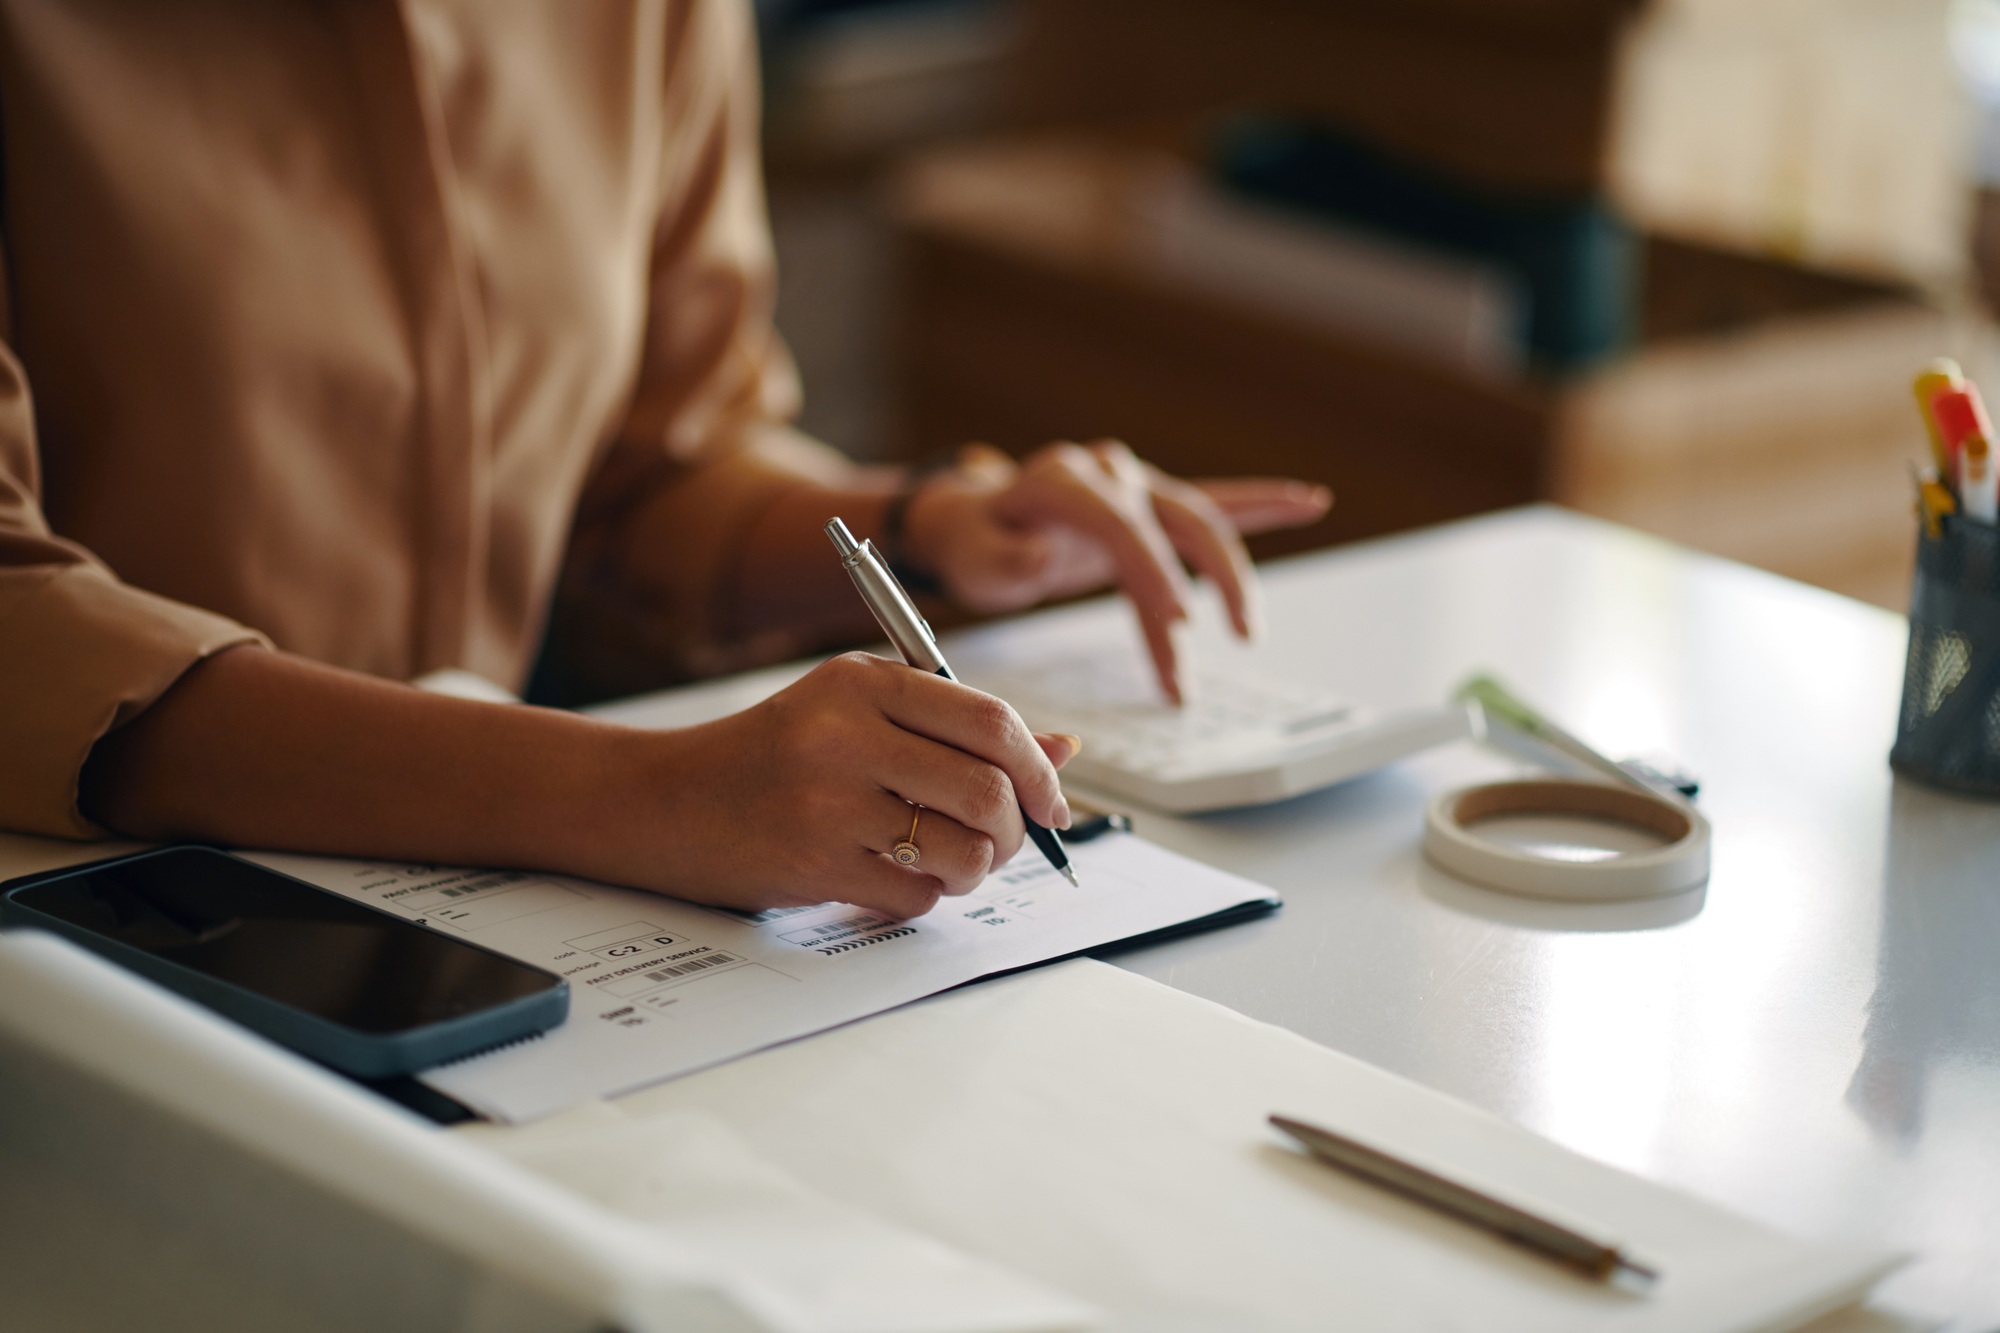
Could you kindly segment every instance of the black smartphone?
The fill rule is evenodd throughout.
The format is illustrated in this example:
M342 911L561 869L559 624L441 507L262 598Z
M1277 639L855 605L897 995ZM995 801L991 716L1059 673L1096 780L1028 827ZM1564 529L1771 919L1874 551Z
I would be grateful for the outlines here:
M568 1015L569 985L561 977L212 848L182 845L55 871L0 884L0 926L41 928L67 938L315 1060L360 1078L377 1079L406 1074L553 1028Z

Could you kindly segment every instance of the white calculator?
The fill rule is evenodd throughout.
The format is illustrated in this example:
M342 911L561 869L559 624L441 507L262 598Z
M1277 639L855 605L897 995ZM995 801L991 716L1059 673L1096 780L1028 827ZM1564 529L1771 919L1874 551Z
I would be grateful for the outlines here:
M1238 675L1197 674L1191 701L1181 709L1143 700L1122 671L1107 671L1101 659L1076 658L984 676L970 682L1009 701L1036 730L1073 733L1083 738L1084 750L1063 770L1066 779L1175 814L1264 804L1323 788L1470 732L1464 706L1382 712L1320 692Z

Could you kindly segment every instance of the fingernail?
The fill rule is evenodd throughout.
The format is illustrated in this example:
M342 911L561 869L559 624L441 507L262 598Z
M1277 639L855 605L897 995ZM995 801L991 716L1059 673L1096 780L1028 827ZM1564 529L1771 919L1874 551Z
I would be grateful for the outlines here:
M1058 794L1057 821L1054 827L1065 830L1070 828L1073 822L1070 807L1065 797Z
M1055 733L1055 738L1066 743L1069 751L1068 758L1073 759L1079 755L1084 747L1082 738L1076 734L1064 733Z

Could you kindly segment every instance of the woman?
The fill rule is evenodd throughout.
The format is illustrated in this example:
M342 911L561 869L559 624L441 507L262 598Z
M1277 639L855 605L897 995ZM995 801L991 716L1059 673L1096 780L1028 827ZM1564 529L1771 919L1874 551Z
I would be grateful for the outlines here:
M746 7L728 0L541 6L431 0L116 6L0 1L0 114L5 120L6 346L0 356L0 825L36 833L202 839L331 853L551 868L743 908L834 898L905 916L971 887L1020 845L1020 810L1059 828L1069 822L1054 773L1074 743L1030 735L1007 707L975 691L858 654L834 660L766 703L701 728L644 733L567 713L441 698L398 683L451 666L519 686L553 611L569 658L708 674L866 632L867 622L818 528L837 513L970 610L1002 610L1116 581L1136 602L1165 691L1178 692L1172 630L1187 597L1178 554L1222 587L1241 633L1254 616L1239 530L1312 520L1328 502L1319 489L1286 482L1175 483L1114 444L1050 447L1018 467L986 450L911 481L858 467L788 428L796 383L769 326L770 266L755 145L755 89ZM883 855L908 831L908 802L926 807L918 867Z

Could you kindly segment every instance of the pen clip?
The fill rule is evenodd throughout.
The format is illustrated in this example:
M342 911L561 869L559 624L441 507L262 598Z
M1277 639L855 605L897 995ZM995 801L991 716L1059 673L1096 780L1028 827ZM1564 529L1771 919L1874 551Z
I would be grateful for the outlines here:
M823 525L852 581L887 638L909 665L933 674L951 675L926 619L920 613L870 541L857 541L842 519L835 517Z

